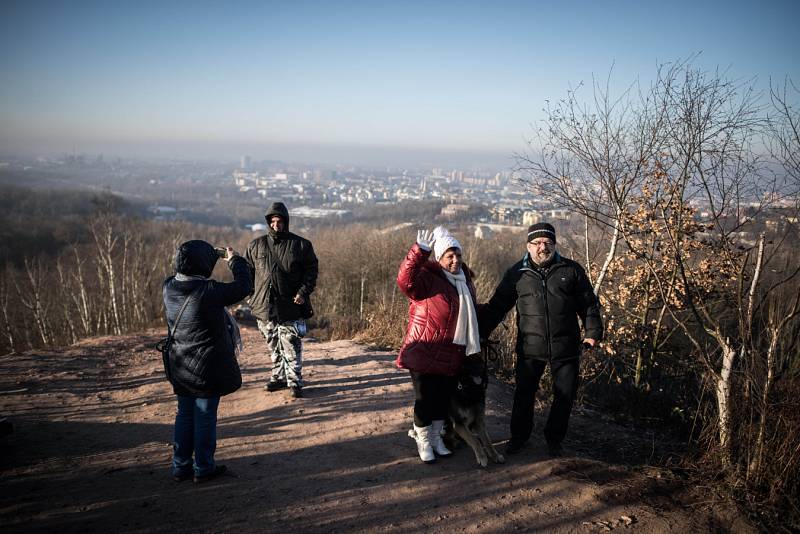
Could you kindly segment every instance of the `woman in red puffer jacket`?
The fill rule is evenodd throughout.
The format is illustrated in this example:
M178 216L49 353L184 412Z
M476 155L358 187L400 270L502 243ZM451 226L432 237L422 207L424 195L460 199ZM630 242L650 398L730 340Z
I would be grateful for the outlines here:
M399 288L409 299L409 321L403 344L396 362L399 367L409 369L415 394L414 415L414 429L408 433L417 441L418 452L423 462L430 463L438 456L448 456L452 454L442 442L441 435L448 409L449 401L457 385L456 378L466 355L480 352L480 347L476 312L477 304L471 271L462 263L462 246L445 228L438 227L432 232L420 230L416 241L400 266L397 281ZM428 261L432 248L436 262Z

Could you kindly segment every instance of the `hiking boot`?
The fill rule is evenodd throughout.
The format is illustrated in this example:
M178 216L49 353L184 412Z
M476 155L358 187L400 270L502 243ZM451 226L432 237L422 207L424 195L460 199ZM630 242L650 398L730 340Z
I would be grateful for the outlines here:
M267 383L265 387L265 391L272 392L277 391L283 389L287 387L287 382L284 380L280 380L270 379Z
M428 425L427 427L418 427L415 423L413 426L413 431L409 431L409 436L415 439L418 450L419 457L424 463L429 464L435 462L436 458L431 442L432 425Z
M180 473L176 473L172 475L173 480L176 482L180 482L191 479L193 478L193 474L190 470L189 472Z
M193 479L194 483L203 483L211 480L216 478L225 473L227 469L225 465L216 465L214 469L209 473L205 475L195 475Z
M512 455L518 453L527 445L527 441L521 440L517 440L513 438L507 442L505 449L506 454Z
M559 457L563 456L563 448L560 442L548 442L547 447L548 445L548 454L552 457Z
M444 420L434 420L432 423L432 428L430 434L430 442L434 452L437 456L444 457L449 457L453 455L452 451L447 448L443 441Z
M299 386L293 386L289 389L291 389L291 394L293 398L303 398L303 392L301 387Z

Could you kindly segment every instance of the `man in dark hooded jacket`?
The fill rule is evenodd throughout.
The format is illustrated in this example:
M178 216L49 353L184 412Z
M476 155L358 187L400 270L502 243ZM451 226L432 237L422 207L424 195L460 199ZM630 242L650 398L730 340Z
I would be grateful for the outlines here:
M242 379L235 353L238 342L238 329L225 307L241 301L253 290L247 263L230 248L226 249L226 259L234 277L234 282L224 283L209 279L218 258L217 252L208 242L193 239L180 245L175 258L175 275L166 279L162 287L167 320L172 339L165 371L178 398L178 410L175 421L172 473L177 482L193 477L195 482L203 482L217 476L225 471L225 466L215 464L217 410L220 398L241 388Z
M245 258L250 266L254 283L254 292L250 299L251 310L271 352L272 366L271 376L264 389L271 392L289 386L295 398L302 397L302 339L307 331L305 322L313 313L309 297L314 290L318 274L318 261L311 242L289 231L289 212L281 201L272 204L265 214L268 227L268 233L252 241L245 252Z
M482 337L487 337L516 303L517 311L517 331L515 375L516 383L511 420L511 437L505 452L512 454L519 452L526 444L532 431L535 394L544 371L549 363L553 384L553 400L544 432L550 454L556 456L562 455L562 445L579 382L579 359L582 345L592 347L602 339L603 328L598 299L584 270L578 263L563 257L556 251L556 236L554 227L547 223L537 223L528 228L525 257L508 269L489 302L480 310L479 319ZM582 338L578 318L582 321L584 333Z

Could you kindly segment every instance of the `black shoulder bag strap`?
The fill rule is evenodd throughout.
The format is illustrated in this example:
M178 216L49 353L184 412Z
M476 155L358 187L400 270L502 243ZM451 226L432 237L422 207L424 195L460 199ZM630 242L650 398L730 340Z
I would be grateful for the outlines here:
M174 338L174 334L180 322L182 316L189 302L202 285L200 285L191 292L186 298L176 317L175 322L172 329L170 329L168 324L168 335L166 339L159 342L156 348L161 351L166 376L169 381L171 381L171 376L169 362L169 352Z

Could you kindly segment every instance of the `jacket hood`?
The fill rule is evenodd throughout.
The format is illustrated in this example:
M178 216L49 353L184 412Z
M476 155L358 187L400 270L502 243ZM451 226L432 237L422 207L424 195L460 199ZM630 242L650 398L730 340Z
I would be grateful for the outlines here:
M213 246L207 242L200 240L191 240L181 244L176 252L175 261L175 270L180 273L187 275L196 275L207 277L211 275L218 258Z
M289 214L288 210L285 205L281 202L274 202L265 213L265 218L268 225L270 221L270 217L276 215L282 217L284 221L284 232L289 232Z

